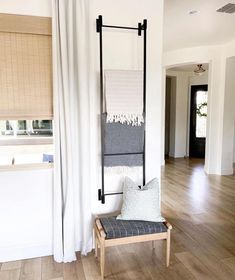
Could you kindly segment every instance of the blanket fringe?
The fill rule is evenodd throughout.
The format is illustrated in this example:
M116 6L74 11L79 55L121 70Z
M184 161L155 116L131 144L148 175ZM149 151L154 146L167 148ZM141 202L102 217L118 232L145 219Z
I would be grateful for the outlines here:
M143 114L117 114L107 113L107 123L118 122L124 124L135 126L141 126L142 122L143 124L144 122Z

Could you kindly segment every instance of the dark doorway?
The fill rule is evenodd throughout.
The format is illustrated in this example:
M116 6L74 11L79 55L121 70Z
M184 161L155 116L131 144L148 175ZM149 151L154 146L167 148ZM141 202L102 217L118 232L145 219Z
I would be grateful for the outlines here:
M165 104L165 158L169 158L170 146L170 119L171 101L171 79L170 77L166 77L166 87Z
M205 153L206 131L207 108L207 99L208 85L198 85L194 86L191 86L191 95L190 118L190 136L189 155L190 157L201 158L205 158Z
M166 84L165 105L165 159L169 158L170 157L174 157L175 151L175 128L176 108L176 77L174 76L167 76L166 79Z

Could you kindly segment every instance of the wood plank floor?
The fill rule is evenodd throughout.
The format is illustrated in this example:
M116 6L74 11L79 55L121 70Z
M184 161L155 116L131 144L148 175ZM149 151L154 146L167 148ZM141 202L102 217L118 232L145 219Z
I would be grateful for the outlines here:
M107 249L106 258L106 279L121 280L130 279L188 280L195 279L202 280L213 279L229 280L235 279L235 176L207 176L204 172L202 162L198 160L184 160L169 160L162 173L162 213L173 225L172 237L171 264L169 268L165 268L165 245L163 241L157 242L156 249L152 251L150 242ZM59 264L54 262L52 257L46 257L0 264L0 280L100 280L100 274L98 264L92 253L85 257L78 255L78 261L68 264Z

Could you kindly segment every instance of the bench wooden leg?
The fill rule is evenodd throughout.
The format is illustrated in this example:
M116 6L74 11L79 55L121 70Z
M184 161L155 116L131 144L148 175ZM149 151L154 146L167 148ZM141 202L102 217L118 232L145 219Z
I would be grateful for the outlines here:
M102 280L104 279L105 265L105 246L104 244L100 244L100 262L101 274L101 278Z
M155 241L153 239L152 244L152 249L155 249Z
M166 266L168 267L170 263L170 234L171 232L169 228L167 231L166 247Z
M98 255L98 243L96 233L95 235L95 256L97 259Z

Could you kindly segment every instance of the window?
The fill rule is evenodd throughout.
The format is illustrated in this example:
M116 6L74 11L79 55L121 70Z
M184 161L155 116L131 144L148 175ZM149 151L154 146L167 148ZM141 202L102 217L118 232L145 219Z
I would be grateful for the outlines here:
M51 19L45 17L23 16L4 14L0 14L1 18L0 35L0 137L0 166L38 163L53 162L53 102L52 79L51 34Z
M19 121L13 120L8 120L6 121L0 121L0 139L12 139L12 137L16 138L17 139L28 137L38 137L42 136L47 137L53 136L52 121L53 120L17 120Z
M207 92L205 91L197 91L196 100L196 137L201 138L205 138L206 136L206 130L207 112Z
M5 121L0 121L0 166L12 165L53 162L53 120L7 120Z

